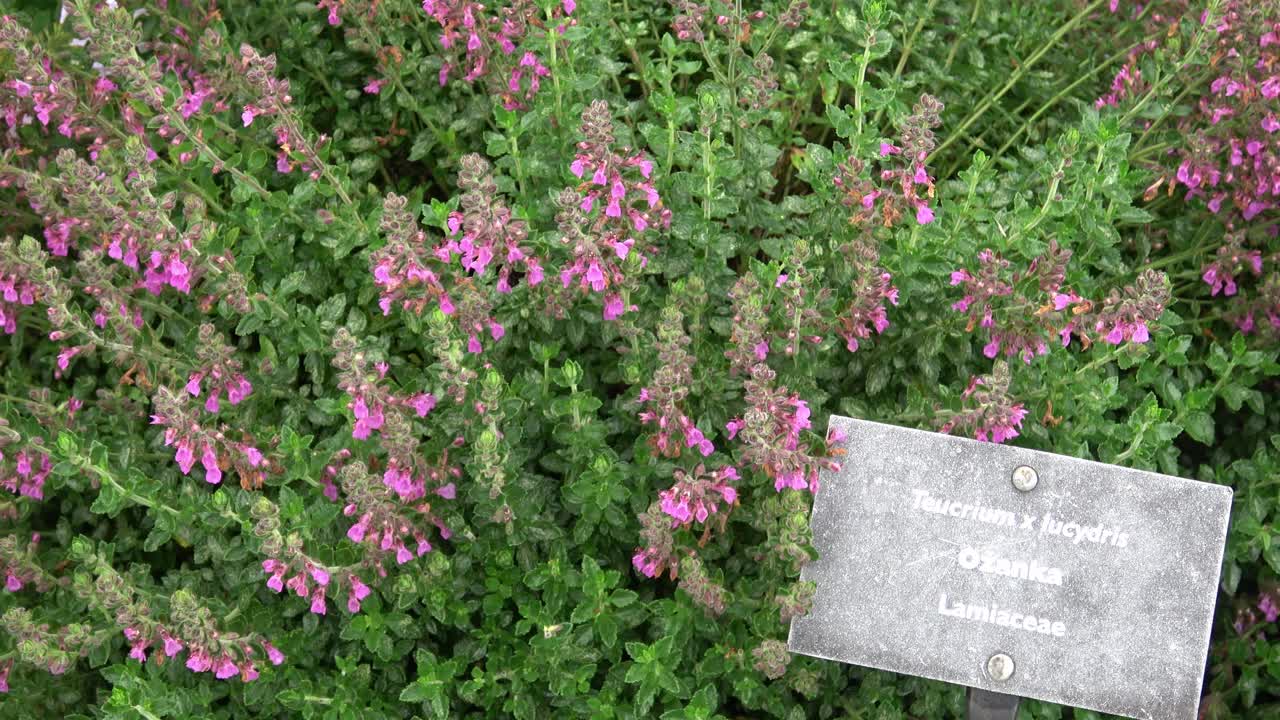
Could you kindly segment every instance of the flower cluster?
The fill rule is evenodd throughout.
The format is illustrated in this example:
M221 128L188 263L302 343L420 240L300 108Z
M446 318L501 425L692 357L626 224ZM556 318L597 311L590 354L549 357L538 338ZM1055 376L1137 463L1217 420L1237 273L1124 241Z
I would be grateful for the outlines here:
M213 430L202 426L188 407L186 395L160 385L154 397L155 411L151 416L151 424L164 427L164 445L175 448L175 459L184 475L188 475L198 460L203 468L205 481L214 485L222 482L224 470L234 468L240 476L242 486L256 487L261 485L263 473L266 468L266 460L261 451L248 441L235 441L225 435L225 425Z
M224 630L215 622L212 611L199 603L193 593L184 589L174 591L168 602L168 620L158 620L151 604L137 588L117 572L95 551L78 542L72 551L93 571L93 580L85 574L77 574L73 586L77 594L108 617L121 629L130 647L129 657L143 663L151 659L161 663L187 651L186 667L194 673L212 672L217 679L223 680L238 677L244 682L255 680L260 675L254 659L260 650L274 666L284 662L284 655L264 638L255 633L241 634ZM159 648L161 653L148 653L153 648Z
M1201 198L1215 214L1226 208L1232 216L1247 222L1280 206L1280 105L1280 42L1276 41L1280 12L1273 6L1238 0L1225 1L1215 17L1200 16L1199 21L1212 23L1212 79L1207 92L1196 101L1194 112L1180 120L1178 129L1188 142L1176 152L1177 164L1170 183L1185 188L1187 198ZM1167 21L1175 24L1179 18L1169 17Z
M933 223L936 214L930 204L936 189L924 162L937 145L933 130L941 124L940 115L944 107L940 101L925 93L913 107L913 112L902 121L899 144L880 142L879 161L882 168L876 182L869 178L867 164L859 158L849 157L840 164L832 182L842 194L842 202L853 211L851 222L858 223L869 221L878 211L882 225L890 227L908 212L912 212L918 225Z
M731 507L737 504L738 490L730 483L741 479L733 466L725 466L710 472L701 463L690 472L678 468L674 471L675 485L659 493L659 508L673 519L673 527L690 525L694 522L705 523L718 511L721 502ZM722 527L725 516L720 515Z
M671 28L676 39L701 45L706 41L708 33L715 33L723 39L735 42L751 35L770 16L764 9L750 10L744 9L741 2L736 3L731 0L710 0L700 3L690 0L669 0L674 12ZM805 0L790 0L774 20L774 27L769 29L769 35L784 30L794 30L803 24L810 4Z
M785 642L771 639L764 641L757 647L752 650L752 655L755 659L754 668L764 674L766 678L772 680L780 678L785 674L791 658Z
M1077 323L1085 327L1091 327L1094 334L1108 344L1118 345L1124 342L1145 343L1150 339L1149 325L1162 315L1171 298L1168 278L1162 273L1149 269L1139 274L1134 284L1120 289L1113 289L1101 303L1092 304L1090 312L1082 312ZM1069 341L1071 331L1075 329L1075 324L1070 323L1060 331L1065 346Z
M641 526L641 535L642 546L636 549L632 557L632 564L636 571L653 579L670 567L674 571L674 538L671 517L662 510L658 502L653 502L645 512L638 516Z
M1011 377L1008 365L1002 361L997 361L990 376L973 376L961 396L962 409L954 414L941 426L940 431L948 434L957 431L972 435L978 440L1002 443L1019 435L1018 430L1028 413L1022 403L1014 401L1009 392Z
M585 180L578 188L582 195L580 206L584 213L591 213L598 203L604 206L603 217L619 221L625 217L636 232L642 232L652 225L668 227L672 213L662 205L652 177L653 163L645 153L625 147L617 148L611 111L606 101L594 101L583 111L580 132L584 137L577 145L577 151L569 169L574 176ZM619 257L625 258L626 252L615 246Z
M649 443L661 456L678 457L684 447L695 448L704 457L714 452L714 447L681 408L681 404L688 395L692 381L693 358L685 348L691 342L683 329L683 314L674 307L666 307L657 330L657 368L651 383L640 390L636 401L646 408L638 414L643 425L655 425L656 431L649 439Z
M435 253L445 263L459 256L462 268L478 276L484 276L491 263L494 267L497 278L497 292L506 294L512 291L512 272L522 272L528 286L536 286L543 280L543 270L539 260L525 244L528 240L528 226L524 220L515 217L498 191L489 163L476 153L462 156L458 184L462 192L459 211L450 214L447 223L450 239L438 246Z
M247 43L240 47L237 78L241 78L244 84L242 91L251 99L242 107L241 120L244 127L250 127L258 117L268 118L277 145L276 170L281 173L290 173L296 166L312 180L318 180L326 170L318 150L328 139L321 134L314 142L301 131L302 124L293 105L289 80L276 77L276 58L274 54L264 56Z
M538 6L529 0L516 0L493 8L473 0L423 0L422 8L443 29L438 39L447 56L438 74L439 85L444 86L455 71L461 71L464 82L473 83L485 77L494 78L494 93L502 98L504 107L509 110L522 108L539 91L542 79L549 76L551 71L533 50L518 52L518 46L531 36L530 28L553 27L556 34L562 35L576 7L576 0L564 0L551 8L546 19L538 18Z
M37 298L37 286L26 277L26 273L17 268L6 263L4 257L5 253L0 250L0 329L6 334L13 335L17 329L17 321L21 307L32 306Z
M20 607L11 607L0 619L0 626L13 640L18 658L27 664L41 668L54 676L66 673L79 658L86 656L103 642L101 635L95 634L89 624L75 623L55 629L45 623L37 623L28 609ZM12 660L0 666L0 692L8 692L8 674L12 666Z
M435 251L429 247L426 233L420 229L407 209L407 198L390 193L384 200L381 229L387 237L387 244L370 255L371 268L375 284L381 289L379 305L384 315L389 315L394 306L420 314L425 310L428 302L435 302L444 314L451 315L456 311L456 307L443 286L440 276L431 266L440 261ZM448 250L443 249L446 259L450 254Z
M44 485L53 467L48 453L38 444L39 438L33 438L32 444L12 454L12 467L6 467L6 454L0 444L0 486L12 493L37 500L42 500L44 496Z
M792 619L806 615L812 608L813 600L816 590L816 585L810 581L798 581L789 585L786 591L775 596L773 602L779 606L780 620L783 624L788 624Z
M368 353L361 349L356 340L346 328L339 328L332 345L336 352L332 363L339 372L339 387L351 397L348 407L353 413L354 421L352 437L356 439L368 439L373 431L382 430L389 414L401 414L411 411L418 417L425 417L437 405L434 394L424 392L407 395L396 395L386 388L384 384L389 367L385 362L371 358Z
M581 292L603 293L603 318L612 320L635 308L627 303L628 269L643 269L657 249L646 242L645 231L653 227L667 228L672 214L664 207L653 183L653 164L646 154L625 147L615 148L614 128L608 104L603 101L594 101L583 111L581 133L585 137L579 144L569 170L576 176L587 179L576 188L567 188L555 199L559 210L556 221L561 233L560 243L571 249L570 256L561 266L558 279L566 290L575 285Z
M859 349L860 343L872 337L872 330L878 335L890 326L885 300L896 307L899 296L898 289L891 284L891 275L879 266L879 252L871 237L865 232L858 240L841 246L841 250L847 259L846 266L853 272L848 286L851 294L847 307L836 319L839 335L845 339L846 349L853 353Z
M742 417L730 420L726 426L730 440L739 436L744 447L740 454L742 462L773 480L775 490L792 489L818 491L820 468L838 469L839 465L832 458L813 455L801 443L801 432L812 427L808 404L783 386L775 386L776 373L763 363L752 368L751 377L744 382L747 409ZM830 438L827 449L837 440Z
M728 294L733 303L734 314L731 329L730 348L723 353L730 362L730 374L735 375L747 375L756 364L765 361L771 349L767 340L768 317L760 280L752 273L746 273L739 277Z
M179 228L169 214L178 205L173 194L158 198L151 192L157 177L145 160L143 144L136 138L129 138L120 149L104 149L94 164L65 149L59 152L54 163L58 173L31 173L13 168L9 170L26 192L28 204L44 218L46 243L53 256L66 257L78 238L99 238L94 248L143 276L137 285L156 296L167 286L188 295L203 272L197 249L207 227L199 219L202 213L189 204L183 209L190 221L185 229ZM104 175L132 177L127 185L100 181Z
M0 573L3 573L4 589L9 592L17 592L26 588L41 592L47 591L52 585L47 575L38 563L37 552L41 539L40 534L33 532L28 543L20 546L18 536L10 535L0 538Z
M1280 337L1280 272L1273 272L1268 277L1251 300L1240 304L1232 313L1236 325L1242 332L1249 333L1259 330L1269 331L1271 338Z
M832 289L828 287L808 269L807 265L812 256L811 246L807 242L797 241L786 260L788 272L779 274L774 283L774 294L781 298L777 308L782 327L773 334L779 341L771 346L752 348L762 363L769 349L779 349L787 357L793 357L800 353L805 343L815 347L821 344L825 334L831 330L833 324L827 315L833 294Z
M710 617L717 617L723 614L726 608L726 592L723 586L715 582L710 578L702 561L695 555L689 555L681 559L679 566L679 588L689 595L695 604L702 608Z
M26 28L10 15L1 15L0 20L0 48L14 63L14 70L0 85L0 113L10 132L2 142L6 144L16 137L18 128L36 123L46 132L53 130L68 138L77 138L94 130L85 122L79 107L79 96L74 87L74 81L64 72L54 67L51 58ZM115 84L103 76L99 81L102 94L109 91Z
M190 374L185 390L194 397L199 397L203 391L206 397L204 407L207 412L214 413L219 411L219 397L224 396L233 405L237 405L252 392L252 385L242 373L242 364L235 358L234 349L228 346L212 324L205 323L200 326L198 333L199 344L194 348L201 367Z
M999 354L1019 358L1029 364L1033 358L1049 351L1049 337L1056 334L1065 348L1076 335L1087 346L1096 340L1117 346L1125 342L1144 343L1150 339L1149 324L1159 318L1169 300L1168 279L1154 270L1144 271L1132 286L1114 290L1101 302L1087 300L1063 286L1072 252L1051 241L1045 253L1033 259L1026 269L1010 272L1012 263L989 249L979 252L977 267L972 270L961 268L950 273L951 285L960 287L965 295L951 306L953 310L967 314L969 332L979 327L987 331L989 339L982 349L985 356L995 359Z
M393 554L397 564L403 564L432 551L433 547L418 519L435 526L443 539L450 539L452 532L432 510L429 502L424 502L410 509L396 500L386 486L373 480L364 464L356 461L342 469L340 480L347 502L343 509L343 515L356 518L347 531L347 537L353 542ZM453 499L455 490L451 483L437 489L434 493L446 499Z
M268 577L265 585L274 592L281 593L286 587L299 597L309 599L310 612L317 614L326 614L326 595L337 589L345 588L348 612L355 613L360 612L361 602L373 592L357 575L354 568L337 568L320 563L305 553L302 538L295 533L285 535L281 532L278 508L266 498L259 497L254 504L251 512L255 520L254 533L261 541L262 552L269 556L261 565Z

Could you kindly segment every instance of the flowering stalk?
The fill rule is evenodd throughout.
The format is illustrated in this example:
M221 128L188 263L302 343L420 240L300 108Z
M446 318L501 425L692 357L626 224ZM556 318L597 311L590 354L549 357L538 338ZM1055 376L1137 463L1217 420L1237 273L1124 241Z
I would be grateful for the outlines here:
M996 361L991 375L972 377L961 396L962 408L942 424L939 432L950 433L957 431L972 435L978 440L999 443L1018 437L1018 430L1028 413L1022 403L1014 401L1009 392L1011 377L1008 365L1002 361Z
M211 484L221 484L224 470L235 469L240 477L240 484L245 488L261 486L266 465L264 455L249 441L237 441L226 436L227 426L220 423L214 430L202 425L188 407L186 393L175 392L161 385L153 397L155 412L151 416L151 424L164 427L164 444L175 448L175 459L184 475L188 475L198 460L203 468L205 481Z
M268 574L267 587L278 594L286 587L300 597L309 599L310 612L318 614L326 614L326 596L338 589L346 594L348 611L355 614L361 610L361 602L371 594L371 590L356 573L357 567L337 567L321 563L305 553L302 539L296 532L285 535L281 532L278 507L264 496L255 500L251 513L255 521L253 532L261 543L261 552L269 557L262 564L263 571Z
M603 318L611 321L636 308L626 303L632 276L643 269L657 249L646 241L651 228L668 228L672 212L663 206L652 177L653 164L646 154L624 147L616 148L612 118L608 103L596 100L582 112L581 140L569 170L577 177L586 179L576 188L567 188L555 199L559 210L556 221L561 233L560 245L570 248L570 257L561 264L559 278L565 291L575 285L582 292L603 294Z
M347 537L353 542L394 555L397 564L404 564L431 551L433 547L418 520L435 526L443 539L449 539L453 533L432 510L430 502L423 502L410 508L397 501L386 486L373 480L364 464L357 461L343 468L339 480L347 500L342 514L356 519L347 532ZM453 497L453 484L439 489L436 494L449 500ZM375 565L382 575L380 559L374 559Z
M168 620L158 620L149 601L82 538L73 543L72 556L88 570L75 575L73 587L77 595L91 607L106 615L124 634L131 647L130 657L141 662L149 660L162 663L186 650L186 667L195 673L211 672L220 680L238 677L244 682L250 682L260 676L254 659L260 650L274 666L284 662L284 655L263 637L255 633L240 634L219 629L210 610L199 603L189 590L177 589L168 600ZM162 653L148 653L153 648L159 649Z
M541 19L537 4L528 0L514 0L510 3L491 6L469 0L423 0L422 8L443 30L438 38L446 56L438 74L439 85L444 86L455 72L461 72L463 81L470 84L488 77L494 94L501 98L503 107L509 110L524 109L540 89L542 80L552 72L534 50L518 51L522 43L534 47L541 45L531 32L532 28L553 28L548 34L563 35L576 6L575 0L564 0L549 10L545 20Z
M1072 252L1051 241L1045 253L1032 260L1025 271L1009 272L1011 262L988 249L979 252L977 268L972 271L962 268L951 273L951 285L960 287L965 295L951 306L953 310L967 314L969 332L978 327L986 329L989 339L983 349L984 355L993 359L1002 353L1008 357L1019 357L1028 365L1035 356L1049 353L1049 337L1057 335L1064 348L1077 336L1086 347L1096 341L1117 345L1127 342L1142 344L1150 339L1150 324L1159 318L1169 300L1168 281L1162 274L1150 269L1140 274L1135 285L1113 291L1102 301L1089 301L1063 286Z
M696 448L704 458L714 452L714 446L683 411L681 405L689 393L692 382L693 357L684 349L691 342L683 328L683 316L678 309L670 306L664 309L657 333L657 369L650 384L642 388L636 400L644 409L638 414L642 424L655 426L656 432L649 437L649 443L661 456L678 458L684 448Z
M773 479L775 490L781 492L784 488L818 490L820 468L838 469L839 464L830 458L811 454L800 442L801 432L811 428L808 404L783 386L774 386L776 373L763 363L752 368L751 377L744 382L747 409L742 417L732 419L726 424L729 440L741 435L740 441L744 447L740 453L741 462ZM828 438L828 450L838 439Z

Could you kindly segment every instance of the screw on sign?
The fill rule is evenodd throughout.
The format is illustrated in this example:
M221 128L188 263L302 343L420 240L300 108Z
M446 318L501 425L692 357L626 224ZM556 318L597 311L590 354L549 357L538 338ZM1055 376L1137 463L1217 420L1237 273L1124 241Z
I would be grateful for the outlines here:
M834 416L830 424L844 433L843 450L860 461L824 473L810 521L819 558L805 567L801 578L817 585L811 612L793 620L788 645L792 652L969 686L968 712L976 720L1013 720L1021 696L1146 720L1192 720L1196 719L1232 498L1228 487L1018 448Z

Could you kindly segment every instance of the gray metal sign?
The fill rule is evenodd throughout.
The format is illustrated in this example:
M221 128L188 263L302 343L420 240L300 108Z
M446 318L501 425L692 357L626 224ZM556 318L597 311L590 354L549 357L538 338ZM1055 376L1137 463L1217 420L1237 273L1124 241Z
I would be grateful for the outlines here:
M801 578L817 583L813 611L792 621L789 643L792 652L1141 719L1192 720L1196 718L1232 497L1228 487L939 434L832 416L831 425L847 434L840 472L824 472L810 521L819 558L804 568Z

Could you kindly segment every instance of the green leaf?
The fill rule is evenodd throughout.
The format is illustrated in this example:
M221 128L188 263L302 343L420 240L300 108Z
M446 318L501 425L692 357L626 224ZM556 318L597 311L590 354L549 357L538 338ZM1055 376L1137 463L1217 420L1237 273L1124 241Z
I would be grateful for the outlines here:
M1212 445L1214 440L1214 420L1207 412L1196 411L1187 414L1183 421L1187 433L1194 439L1203 444Z

